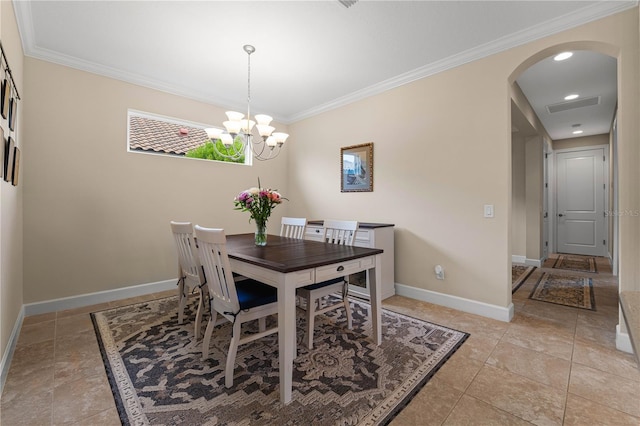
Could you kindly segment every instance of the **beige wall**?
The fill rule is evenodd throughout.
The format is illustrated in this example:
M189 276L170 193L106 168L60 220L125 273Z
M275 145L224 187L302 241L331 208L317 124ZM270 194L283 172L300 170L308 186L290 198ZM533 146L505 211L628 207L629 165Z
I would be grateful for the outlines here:
M552 144L554 150L569 149L585 147L591 146L608 145L610 141L610 134L603 134L601 135L597 135L574 138L557 140L554 140Z
M25 61L25 77L29 98L25 108L25 120L32 124L25 129L24 136L30 142L24 152L29 161L24 170L24 184L29 190L24 199L24 254L26 258L24 298L26 303L42 301L176 278L176 258L169 227L169 220L191 221L204 226L223 227L229 232L254 232L253 224L248 224L249 214L233 210L233 197L242 190L256 185L259 176L263 185L279 189L284 195L288 195L287 152L268 162L250 166L127 152L127 108L203 123L220 124L224 118L224 111L213 106L27 57ZM275 210L268 230L279 233L279 218L287 210L286 204Z
M525 143L524 138L516 133L512 133L512 240L512 255L526 257L526 203L525 180Z
M23 197L24 181L21 179L19 186L15 187L3 180L0 183L0 359L4 359L10 337L20 313L23 302ZM24 137L25 121L23 113L26 100L23 81L23 55L12 3L3 0L0 4L0 38L22 100L18 102L17 131L11 134L16 140L17 145L23 153L28 143ZM5 137L10 135L6 120L0 118ZM21 158L21 168L29 161L23 156ZM20 178L25 177L22 172Z
M542 198L543 194L543 143L541 135L527 138L525 145L526 169L526 253L527 259L542 260L542 210L543 202Z
M290 125L292 136L299 141L290 151L291 197L297 201L291 206L294 214L321 217L355 218L362 220L396 223L396 282L419 288L502 306L510 304L510 186L511 138L509 130L509 85L528 66L568 46L605 48L620 58L619 74L621 145L621 153L626 159L621 166L621 205L638 207L638 170L631 167L632 162L638 162L637 99L638 51L638 10L631 10L429 77L333 111ZM338 156L340 147L370 141L375 143L375 187L373 193L339 193ZM628 219L620 224L629 237L622 243L621 277L633 281L638 276L638 224ZM488 220L482 217L482 204L495 204L496 217ZM437 281L432 271L435 264L442 264L447 272L445 281ZM302 165L311 157L318 167L306 168Z

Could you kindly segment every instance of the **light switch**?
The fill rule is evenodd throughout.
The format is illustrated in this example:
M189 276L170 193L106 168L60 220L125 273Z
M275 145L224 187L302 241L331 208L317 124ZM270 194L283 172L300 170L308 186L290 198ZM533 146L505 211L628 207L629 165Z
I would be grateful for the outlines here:
M494 216L494 205L484 205L484 217L487 218L493 218Z

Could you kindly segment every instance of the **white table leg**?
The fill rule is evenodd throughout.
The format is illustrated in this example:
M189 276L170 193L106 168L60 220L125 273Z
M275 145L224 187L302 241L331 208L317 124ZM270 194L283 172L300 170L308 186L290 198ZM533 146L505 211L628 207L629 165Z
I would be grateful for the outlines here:
M369 279L370 288L369 288L372 313L371 312L372 320L372 336L376 345L380 345L382 341L381 312L381 297L382 291L381 286L382 282L381 271L381 255L376 255L375 267L366 271Z
M292 283L288 283L285 275L284 281L278 288L278 299L279 355L280 399L283 404L288 404L292 398L292 379L294 355L296 341L295 340L296 329L295 318L296 314L295 307L295 288Z

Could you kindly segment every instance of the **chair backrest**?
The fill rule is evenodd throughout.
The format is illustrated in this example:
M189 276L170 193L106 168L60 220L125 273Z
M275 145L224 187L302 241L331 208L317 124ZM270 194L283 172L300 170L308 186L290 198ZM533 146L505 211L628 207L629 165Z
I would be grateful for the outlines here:
M205 280L198 254L193 234L193 227L191 222L178 222L170 221L171 228L177 248L179 265L182 275L192 284L204 284Z
M324 220L323 231L323 241L334 244L347 245L353 245L358 225L358 221L348 221Z
M198 244L198 250L203 267L208 280L208 285L209 293L213 300L212 306L217 311L223 314L226 312L234 314L240 311L239 303L234 280L226 248L226 236L223 229L207 228L195 225L195 234Z
M281 221L281 227L280 236L291 238L302 239L304 238L305 230L307 222L306 218L283 217Z

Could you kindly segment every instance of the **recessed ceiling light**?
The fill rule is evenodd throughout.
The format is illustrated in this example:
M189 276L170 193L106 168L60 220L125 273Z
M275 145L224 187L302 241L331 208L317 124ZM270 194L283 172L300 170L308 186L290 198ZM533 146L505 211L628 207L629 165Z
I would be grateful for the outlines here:
M565 60L571 57L574 54L571 52L562 52L554 57L555 62L556 61L560 61Z
M565 96L564 99L567 100L572 100L577 98L580 96L577 94L572 94Z
M582 134L583 132L583 130L576 130L571 133L575 134Z

